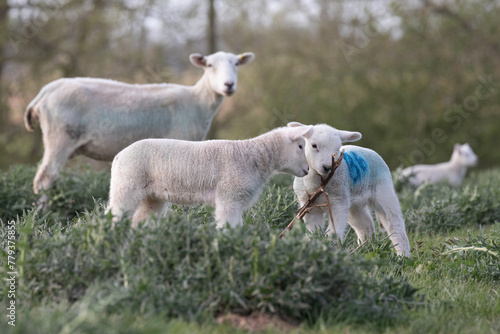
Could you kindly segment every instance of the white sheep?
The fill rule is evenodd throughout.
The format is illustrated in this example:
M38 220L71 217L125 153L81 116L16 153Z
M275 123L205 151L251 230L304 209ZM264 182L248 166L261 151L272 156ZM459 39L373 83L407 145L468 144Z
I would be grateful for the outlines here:
M450 161L433 165L417 165L408 167L403 170L401 175L407 178L411 184L417 186L425 182L436 183L443 181L447 182L453 186L459 186L465 176L468 167L476 166L478 161L477 157L472 150L468 143L463 145L455 144L453 152Z
M190 54L190 60L193 65L204 69L204 74L194 86L186 86L174 84L154 84L134 85L111 80L92 78L65 78L56 80L43 87L39 93L27 107L24 117L26 129L33 132L33 121L39 120L43 136L44 154L33 183L33 189L36 194L49 188L56 179L69 157L80 154L100 161L111 161L117 153L134 142L146 138L170 138L199 141L204 139L215 115L225 96L230 96L236 92L238 66L250 63L254 58L254 53L245 53L238 55L222 52L218 52L208 56L197 54ZM44 194L39 202L42 208L46 203L47 198Z
M184 205L203 204L215 207L215 216L218 227L224 227L227 221L232 227L242 224L242 212L252 206L257 199L263 186L275 172L285 172L299 177L307 174L308 166L304 151L305 140L303 136L311 127L286 127L276 129L252 139L236 141L224 140L212 140L200 142L194 142L169 139L147 139L139 141L122 150L112 162L109 202L109 209L114 216L114 222L118 221L125 215L132 217L133 227L153 214L162 215L166 210L169 203Z
M322 180L330 171L332 167L331 155L335 153L338 159L341 150L345 148L344 159L325 188L328 195L334 221L335 231L339 239L343 241L347 224L351 225L360 241L370 237L374 232L375 228L370 209L374 210L378 221L386 230L399 255L410 256L410 245L406 234L404 221L399 202L394 190L390 171L383 159L373 150L356 146L342 146L342 143L356 141L361 138L361 133L338 130L325 124L314 125L305 135L306 141L306 147L305 151L310 170L308 175L302 178L295 178L293 187L301 206L307 201L308 195L313 193L319 186ZM313 207L304 217L308 229L313 233L316 228L323 229L325 220L324 216L328 211L327 206ZM326 196L320 196L315 204L326 204ZM304 126L299 123L294 123L299 128ZM326 233L331 234L330 228Z

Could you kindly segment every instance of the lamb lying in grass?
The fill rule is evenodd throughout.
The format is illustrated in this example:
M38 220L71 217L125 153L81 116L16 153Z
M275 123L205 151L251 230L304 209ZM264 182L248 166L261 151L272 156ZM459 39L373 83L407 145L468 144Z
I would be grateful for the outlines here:
M132 217L133 227L153 214L162 215L167 208L167 203L183 205L204 204L215 207L215 216L218 227L224 227L227 221L232 227L242 224L242 212L253 205L261 192L262 187L275 172L282 172L301 177L308 173L308 165L304 152L305 140L303 136L312 126L279 128L252 139L238 141L220 140L213 140L201 142L193 142L169 139L147 139L139 141L122 150L115 158L112 164L109 208L114 216L114 222L118 221L125 215Z
M405 168L402 172L402 176L408 178L410 183L417 186L425 182L436 183L443 181L447 182L453 186L459 186L462 182L468 167L475 166L477 165L478 159L472 150L468 143L461 145L456 143L450 161L433 165L417 165Z
M193 54L189 57L194 66L204 68L204 74L194 86L185 86L174 84L159 84L137 85L123 83L111 80L92 78L65 78L54 81L43 87L39 93L27 107L24 118L26 128L33 132L33 121L39 120L43 136L44 154L33 183L35 195L48 189L56 179L69 157L80 154L96 160L111 161L119 151L136 141L147 138L171 138L187 140L204 140L214 117L225 96L230 96L236 92L238 66L250 63L254 57L253 53L236 54L220 52L207 56ZM43 195L39 201L41 209L47 204L47 196Z
M310 169L309 174L302 178L295 178L294 189L301 207L307 201L308 195L314 192L319 186L323 178L328 175L332 167L331 157L335 152L337 159L342 149L345 149L344 157L342 162L327 185L325 190L328 194L334 222L335 230L340 240L344 239L347 223L352 226L360 241L370 237L374 232L375 228L370 209L374 209L378 221L386 230L399 255L410 256L410 245L406 234L404 221L399 202L394 190L390 171L383 159L375 152L369 149L356 146L342 146L342 143L356 141L362 137L359 132L340 131L325 124L315 125L305 136L306 140L306 147L305 151ZM312 232L317 228L321 230L324 226L324 215L328 210L326 206L312 208L304 217L308 229ZM315 204L326 204L325 196L320 196ZM299 123L294 123L299 128L304 126ZM327 233L332 233L330 228Z

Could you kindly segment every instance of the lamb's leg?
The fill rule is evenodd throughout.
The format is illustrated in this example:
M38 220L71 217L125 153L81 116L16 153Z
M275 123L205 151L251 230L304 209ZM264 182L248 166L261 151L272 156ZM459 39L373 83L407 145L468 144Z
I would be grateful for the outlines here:
M225 227L227 222L232 227L241 226L243 225L243 221L242 217L243 211L241 207L242 206L237 203L222 202L220 201L216 203L215 214L217 228L221 228Z
M152 214L156 215L157 217L161 217L165 211L167 206L165 202L162 200L151 198L146 198L137 208L133 216L132 221L132 228L136 228L140 222L144 221L150 218Z
M74 143L64 140L56 142L48 142L44 140L45 149L42 162L37 171L33 184L33 189L35 194L38 194L50 188L52 184L57 178L61 170L70 156L75 151L76 147ZM46 209L48 198L46 194L43 194L38 201L38 208L42 210Z
M139 196L130 196L131 192L126 189L121 189L114 184L112 175L110 190L109 201L107 212L111 212L113 214L112 227L115 227L116 223L120 222L125 215L132 215L136 212L140 202L138 199Z
M325 222L323 212L320 210L315 210L314 212L308 213L304 216L304 220L306 224L307 228L311 233L315 233L315 231L321 231L325 230Z
M382 189L377 189L377 192L375 210L377 219L383 226L387 232L391 241L395 246L398 255L410 256L410 247L407 235L405 229L404 219L401 211L399 201L392 186L387 185Z
M344 239L345 234L348 221L349 211L349 207L347 203L339 204L341 203L334 203L330 198L330 203L335 229L336 236L340 239L341 243ZM332 223L329 214L328 216L329 226L328 235L332 235L333 231L331 227Z
M375 229L373 220L370 212L367 206L352 206L349 211L349 216L348 223L352 226L358 237L358 243L359 243L371 237Z

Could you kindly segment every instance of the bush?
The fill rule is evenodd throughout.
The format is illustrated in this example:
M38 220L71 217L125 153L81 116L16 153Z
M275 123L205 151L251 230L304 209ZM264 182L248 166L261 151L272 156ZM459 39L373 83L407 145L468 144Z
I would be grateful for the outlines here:
M414 301L415 291L405 280L382 276L375 278L366 274L374 264L350 255L342 249L334 249L329 241L310 238L297 229L293 230L282 239L277 239L277 232L249 224L241 228L218 230L211 224L205 224L203 215L195 214L182 215L173 211L167 218L154 221L136 230L130 229L130 222L125 220L114 229L110 228L110 217L103 214L103 208L99 206L93 211L74 218L69 226L51 223L50 215L40 218L32 211L17 220L18 236L18 251L24 256L16 263L20 272L18 299L25 301L24 307L35 307L45 304L76 303L89 298L106 300L104 311L113 314L132 311L136 314L164 314L168 317L201 320L228 311L246 314L256 310L278 315L291 321L315 323L321 319L351 322L366 322L375 321L379 324L391 323L401 318L401 310ZM1 247L5 250L6 234L1 239ZM6 286L3 282L2 295L6 296ZM6 252L1 252L4 264Z
M95 199L107 200L109 190L110 176L108 171L96 172L89 168L83 169L69 169L63 172L59 178L48 191L49 200L47 210L53 212L53 218L56 220L71 220L79 212L93 209ZM32 188L32 184L37 168L18 165L0 173L0 218L4 223L24 214L22 213L35 207L39 196L34 194Z

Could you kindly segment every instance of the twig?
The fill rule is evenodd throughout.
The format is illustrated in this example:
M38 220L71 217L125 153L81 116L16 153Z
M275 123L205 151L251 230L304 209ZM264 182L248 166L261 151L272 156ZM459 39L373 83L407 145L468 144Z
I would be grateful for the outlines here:
M335 227L334 225L334 221L331 209L331 207L328 194L327 192L324 192L324 194L326 198L326 203L328 207L329 214L332 225L332 230L335 235L336 233Z
M328 194L324 191L326 186L332 177L335 171L340 165L342 161L344 153L343 149L336 161L335 158L335 154L332 154L332 168L330 172L324 180L323 178L319 187L313 194L308 196L308 199L304 205L299 209L297 214L285 229L280 233L279 238L282 238L286 230L289 230L293 228L293 225L296 219L301 219L308 213L310 209L319 206L325 206L321 204L319 205L314 205L315 200L322 194L326 194L325 195L327 199L327 204L329 211L330 217L333 225L333 217L328 199ZM335 228L333 226L333 231L335 232Z
M367 238L353 250L349 253L351 254L355 253L357 251L365 245L369 240L369 238Z

